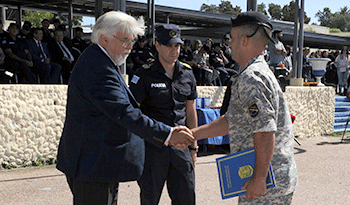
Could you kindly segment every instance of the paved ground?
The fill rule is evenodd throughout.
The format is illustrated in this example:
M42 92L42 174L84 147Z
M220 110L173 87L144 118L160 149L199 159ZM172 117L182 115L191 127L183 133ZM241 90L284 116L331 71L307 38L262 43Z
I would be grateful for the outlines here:
M299 187L294 196L293 205L344 205L350 203L350 165L349 161L350 157L350 140L340 143L340 137L329 136L310 139L299 139L301 146L295 145L295 154L299 175ZM66 183L64 175L60 172L56 170L54 166L46 166L38 168L23 168L8 170L0 170L0 205L67 205L72 204L72 196ZM196 183L197 205L226 205L237 204L237 198L222 200L220 194L215 159L224 155L218 147L210 148L206 154L201 153L196 168ZM124 205L139 205L139 188L135 182L129 182L120 184L119 200L119 204ZM171 205L170 200L165 191L164 191L159 205Z

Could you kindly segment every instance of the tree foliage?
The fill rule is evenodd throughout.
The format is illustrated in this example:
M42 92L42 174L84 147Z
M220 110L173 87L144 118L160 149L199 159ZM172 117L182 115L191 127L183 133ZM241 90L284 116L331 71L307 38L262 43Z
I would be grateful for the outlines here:
M262 4L258 4L257 7L257 11L266 15L267 15L266 6L264 3L260 3Z
M332 13L328 7L324 7L323 11L318 11L316 15L321 26L325 26L327 27L340 29L342 31L350 31L350 10L346 5L343 9L342 7L339 12ZM272 3L268 4L268 8L266 12L266 5L263 3L257 5L257 11L263 13L269 17L274 20L278 20L294 22L295 16L295 1L291 0L289 4L283 6L276 4ZM209 5L203 3L200 9L200 11L211 13L224 14L233 15L237 15L242 12L241 8L238 6L234 7L230 1L221 0L221 2L218 6L213 4ZM304 12L304 23L308 24L311 20L311 18L307 16L306 12Z
M83 17L81 16L73 16L72 23L73 28L75 26L81 26L81 24ZM59 17L61 20L63 24L67 25L69 24L68 15L61 15L63 16L59 16Z
M295 1L292 1L288 4L290 5L285 5L282 9L282 20L285 21L289 21L294 22L295 16ZM311 21L311 18L307 16L306 12L304 12L304 23L307 24Z
M341 8L339 12L332 13L328 7L324 8L323 11L318 11L316 15L317 18L318 16L318 20L320 23L320 25L332 28L336 28L342 30L340 31L346 32L350 31L350 12L349 8L345 6L346 7Z
M50 20L56 17L55 14L49 12L35 11L29 10L25 10L24 13L23 17L23 21L27 21L31 22L33 27L41 27L41 22L43 19L47 19ZM73 26L80 26L82 21L82 16L73 16L73 18L72 22ZM58 17L61 19L62 23L68 25L68 15L63 15Z
M220 4L218 6L214 5L213 4L209 5L203 3L200 9L200 11L211 13L215 13L222 14L232 15L234 16L239 14L240 12L241 14L241 9L239 6L233 7L230 1L226 1L222 0Z
M327 26L331 25L331 21L334 16L328 7L326 7L322 10L324 11L318 11L315 16L318 17L318 21L319 21L321 26Z
M276 20L289 21L294 22L295 16L295 1L292 1L288 4L290 5L284 5L283 8L279 5L278 4L270 3L269 6L268 10L270 15L272 19ZM304 12L304 23L308 24L311 20L311 18L306 15L306 12Z
M273 20L281 20L282 16L282 10L281 6L273 3L271 3L267 6L269 6L268 11L270 15Z
M206 12L209 13L219 13L218 8L217 6L213 4L209 5L203 3L200 9L200 11Z
M27 21L31 22L33 27L40 27L41 25L41 21L44 19L50 19L54 18L54 14L53 14L49 12L33 11L29 10L25 10L24 13L23 17L23 21Z

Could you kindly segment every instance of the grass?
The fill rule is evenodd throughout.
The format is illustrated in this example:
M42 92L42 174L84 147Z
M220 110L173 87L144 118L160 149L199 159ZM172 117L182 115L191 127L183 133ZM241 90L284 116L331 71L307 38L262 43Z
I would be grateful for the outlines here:
M40 158L37 160L32 162L32 164L27 166L20 166L23 167L43 167L41 166L56 164L56 160L52 159L46 160ZM1 166L4 169L11 169L18 168L18 166L15 166L9 163L2 163Z
M335 132L331 134L329 135L331 136L342 136L343 134L343 132ZM350 133L348 132L346 132L345 135Z

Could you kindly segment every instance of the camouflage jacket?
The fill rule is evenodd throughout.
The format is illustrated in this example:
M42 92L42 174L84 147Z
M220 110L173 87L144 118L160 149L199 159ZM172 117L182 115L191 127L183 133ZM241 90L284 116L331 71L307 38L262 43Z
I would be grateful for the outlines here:
M286 195L294 191L297 186L297 173L294 155L294 139L292 123L288 108L282 91L275 77L269 68L262 55L251 59L238 75L232 77L231 97L226 117L229 123L230 145L231 153L233 153L254 147L254 133L261 132L269 132L274 131L276 136L275 147L271 163L273 168L277 187L267 190L267 193L272 192L273 195Z

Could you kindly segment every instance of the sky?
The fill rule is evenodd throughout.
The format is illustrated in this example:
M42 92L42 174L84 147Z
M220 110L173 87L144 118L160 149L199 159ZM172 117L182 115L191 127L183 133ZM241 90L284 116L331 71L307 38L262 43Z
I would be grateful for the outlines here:
M315 15L319 11L323 11L323 8L328 7L332 13L339 12L341 8L346 7L350 8L350 0L304 0L305 4L305 11L307 16L311 18L310 24L313 23L319 24L318 19ZM209 5L213 4L217 6L221 3L221 0L155 0L155 4L158 5L168 6L171 7L195 10L199 11L200 8L203 3ZM284 5L289 5L291 0L257 0L257 4L265 3L266 7L266 11L268 8L268 4L272 3L280 5L283 8ZM231 4L235 7L236 5L241 7L243 13L246 11L247 4L247 0L230 0ZM94 23L94 18L83 18L83 25L88 25ZM147 0L131 0L137 2L147 3Z

